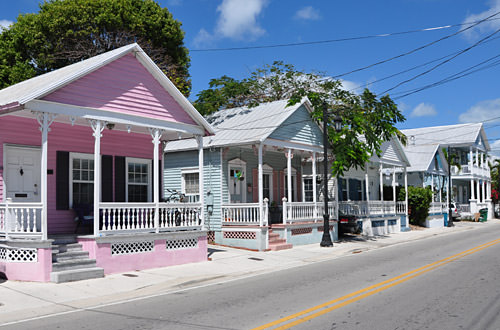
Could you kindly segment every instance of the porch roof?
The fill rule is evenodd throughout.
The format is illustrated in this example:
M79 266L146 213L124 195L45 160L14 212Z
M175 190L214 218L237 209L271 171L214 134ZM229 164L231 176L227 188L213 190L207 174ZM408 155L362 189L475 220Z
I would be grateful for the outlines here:
M219 147L237 145L245 145L263 142L287 120L291 116L303 105L310 111L310 105L309 100L305 98L300 102L292 106L287 106L289 100L282 100L262 104L252 108L246 107L242 107L223 110L211 115L206 118L216 132L213 136L204 137L203 143L204 147ZM197 149L197 145L195 139L184 139L186 140L169 141L165 148L165 152L170 152ZM270 141L271 145L275 142Z
M175 101L194 123L203 131L209 134L214 134L213 128L208 123L167 77L156 65L146 53L142 50L138 44L133 43L73 64L32 78L6 88L0 91L0 115L18 111L25 109L32 109L31 105L44 107L43 111L52 112L46 109L51 107L49 103L46 107L42 98L95 71L123 57L128 54L133 54L142 65L161 86ZM73 110L77 111L86 107L78 107L61 103L66 108L62 110L69 115L74 115ZM122 120L127 114L118 112L106 111L104 116L117 116ZM130 116L129 122L133 122L137 116ZM168 122L168 120L157 119L157 123ZM194 126L193 124L186 123L187 126ZM97 110L92 108L87 108L90 110Z
M408 143L415 143L416 145L429 144L438 144L456 146L474 145L480 135L484 141L486 151L491 150L482 123L468 123L466 124L461 124L441 126L427 127L401 130L408 138Z

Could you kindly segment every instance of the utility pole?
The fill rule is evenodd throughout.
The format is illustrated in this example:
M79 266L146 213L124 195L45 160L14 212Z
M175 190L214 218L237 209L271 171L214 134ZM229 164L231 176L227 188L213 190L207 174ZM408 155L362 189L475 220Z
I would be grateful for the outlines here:
M449 204L447 205L448 209L448 227L452 227L454 226L452 218L452 211L450 207L452 198L451 183L451 163L450 165L451 159L450 151L450 147L448 144L447 148L447 152L448 172L448 188L449 200Z

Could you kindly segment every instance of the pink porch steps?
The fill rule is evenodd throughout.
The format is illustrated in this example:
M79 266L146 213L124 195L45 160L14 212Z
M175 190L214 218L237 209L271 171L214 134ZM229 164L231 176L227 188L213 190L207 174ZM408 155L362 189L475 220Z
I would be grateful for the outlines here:
M273 233L271 227L269 230L269 249L273 251L285 250L286 249L290 249L294 246L292 244L286 243L285 239L280 238L279 234L275 233Z

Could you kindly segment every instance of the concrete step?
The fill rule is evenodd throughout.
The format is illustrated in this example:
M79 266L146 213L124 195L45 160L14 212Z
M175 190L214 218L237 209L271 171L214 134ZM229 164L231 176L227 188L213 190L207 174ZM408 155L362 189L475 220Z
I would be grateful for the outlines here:
M51 282L57 283L61 283L75 281L83 280L87 279L100 278L104 277L104 272L103 268L95 267L90 267L88 268L76 269L53 272L50 275Z
M268 236L270 237L268 238L272 238L279 237L281 236L277 233L269 232Z
M273 244L269 243L269 249L273 251L277 251L281 250L290 249L294 246L293 245L289 243L285 243Z
M84 259L88 259L89 255L88 251L70 251L66 252L61 252L51 255L53 256L52 261L55 262L59 262L71 260Z
M274 238L276 239L269 239L269 244L277 244L286 243L286 240L284 239L278 238Z
M53 240L53 245L66 244L76 243L77 241L77 237L74 235L56 235L48 237Z
M82 251L82 245L78 243L71 243L67 244L62 244L54 245L53 243L52 248L53 252L56 251L59 253L74 251Z
M59 261L52 264L52 271L55 272L59 272L68 270L72 270L86 268L91 268L96 267L96 261L93 259L70 259L72 260Z

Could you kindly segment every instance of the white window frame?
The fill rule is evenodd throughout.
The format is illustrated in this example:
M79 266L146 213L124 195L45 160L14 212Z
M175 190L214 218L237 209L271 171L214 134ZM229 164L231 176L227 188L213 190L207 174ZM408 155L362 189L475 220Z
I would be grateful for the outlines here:
M316 185L316 191L317 195L316 198L317 202L319 200L319 196L318 196L321 189L319 189L317 182L316 183L312 174L305 174L307 175L302 175L302 199L305 203L306 202L306 198L305 191L306 193L305 185L305 181L306 179L310 179L313 181L313 185L317 184ZM314 190L312 190L311 191L314 195ZM317 174L316 178L320 177Z
M126 163L125 165L126 169L125 173L126 181L126 185L125 194L126 202L130 202L128 200L129 176L128 168L130 163L147 164L148 166L148 175L147 192L148 196L147 199L147 203L151 203L152 201L151 191L152 181L152 173L151 159L137 158L130 157L126 157ZM133 184L135 183L131 183L129 184Z
M188 196L198 196L199 199L199 191L196 193L195 194L191 193L187 193L186 191L185 174L194 174L194 173L198 174L198 182L199 180L199 168L198 167L194 168L187 168L181 169L181 190L182 194L183 194L189 198L187 199L190 200L192 199Z
M239 158L235 158L235 159L228 161L228 171L227 175L228 189L228 194L230 201L231 199L231 191L230 187L231 181L231 176L230 174L232 167L240 167L244 169L244 179L242 183L241 193L242 197L242 203L246 203L247 197L246 183L247 177L247 169L246 165L247 163Z
M73 160L76 159L86 159L94 161L94 154L78 153L70 152L69 157L69 207L73 209ZM92 180L92 184L95 184L95 163L94 165L94 179ZM94 199L94 203L96 202ZM95 195L94 198L95 200Z

